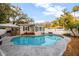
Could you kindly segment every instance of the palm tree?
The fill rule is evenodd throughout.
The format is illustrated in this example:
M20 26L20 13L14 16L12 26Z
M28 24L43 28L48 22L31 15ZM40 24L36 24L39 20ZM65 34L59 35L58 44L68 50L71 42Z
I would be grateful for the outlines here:
M74 12L75 21L76 23L76 19L75 12L79 11L79 6L74 6L72 10L72 12Z
M79 6L74 6L72 10L74 12L79 11Z

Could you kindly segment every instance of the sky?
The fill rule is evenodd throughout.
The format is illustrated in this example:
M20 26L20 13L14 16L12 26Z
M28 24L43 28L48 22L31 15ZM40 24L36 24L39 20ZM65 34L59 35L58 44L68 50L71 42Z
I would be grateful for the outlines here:
M79 3L16 3L12 5L16 5L17 7L17 5L22 9L23 13L27 14L27 15L35 20L35 22L41 23L39 22L46 22L54 20L59 17L61 16L59 15L63 15L63 14L62 10L67 9L67 11L71 12L73 7L75 6L79 6ZM79 13L76 13L77 17L79 14ZM72 14L73 14L73 13L72 12Z

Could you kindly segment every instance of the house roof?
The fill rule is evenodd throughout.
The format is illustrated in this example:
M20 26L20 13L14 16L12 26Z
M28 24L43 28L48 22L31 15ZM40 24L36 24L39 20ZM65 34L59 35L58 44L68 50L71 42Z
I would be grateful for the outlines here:
M39 27L44 27L42 25L36 24L30 23L32 24L17 24L20 26L33 26L31 25Z
M9 28L7 27L11 28L16 27L20 27L14 24L8 23L6 24L0 24L0 27L6 27Z
M29 23L27 24L17 24L21 26L25 26L36 25L33 23Z

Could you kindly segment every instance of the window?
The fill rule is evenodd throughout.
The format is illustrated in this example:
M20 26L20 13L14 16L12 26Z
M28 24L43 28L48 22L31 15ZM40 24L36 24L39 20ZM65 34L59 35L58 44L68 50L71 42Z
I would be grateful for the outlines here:
M27 27L28 29L29 32L29 26Z
M35 27L35 31L38 31L38 27Z
M23 26L23 31L25 31L25 26Z
M26 27L26 30L28 30L28 27Z
M38 27L41 29L38 31L42 31L42 27Z

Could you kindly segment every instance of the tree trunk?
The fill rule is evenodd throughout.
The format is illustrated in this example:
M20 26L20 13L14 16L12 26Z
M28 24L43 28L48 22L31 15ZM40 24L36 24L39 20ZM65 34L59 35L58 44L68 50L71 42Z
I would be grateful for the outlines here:
M13 18L13 24L15 24L15 18Z
M73 34L73 36L77 36L76 35L72 29L70 29Z

